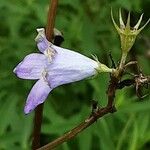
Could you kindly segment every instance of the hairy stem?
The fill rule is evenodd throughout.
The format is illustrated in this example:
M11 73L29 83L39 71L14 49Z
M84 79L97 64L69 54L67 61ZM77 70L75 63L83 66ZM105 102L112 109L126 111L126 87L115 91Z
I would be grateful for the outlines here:
M44 104L45 103L41 104L38 106L37 107L35 110L34 123L33 136L32 145L32 149L34 150L40 147L40 137L41 129L43 114L43 110ZM46 32L46 36L49 41L51 41L53 37L53 32L55 20L57 7L58 5L58 0L51 0L51 3L49 5L48 17L47 21Z

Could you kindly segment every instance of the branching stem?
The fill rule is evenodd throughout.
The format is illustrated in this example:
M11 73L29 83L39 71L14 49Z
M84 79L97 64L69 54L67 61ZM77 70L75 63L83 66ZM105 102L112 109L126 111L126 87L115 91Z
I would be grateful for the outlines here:
M81 123L77 126L62 136L53 141L46 145L38 149L39 150L49 150L53 149L57 146L71 139L77 135L92 124L97 121L98 118L100 118L106 114L113 112L113 108L111 107L105 107L107 108L102 108L100 109L96 112Z
M95 112L91 114L90 115L90 116L77 126L65 134L61 136L53 141L38 149L39 150L49 150L53 149L63 143L66 142L71 139L77 135L85 129L87 128L95 122L100 118L109 113L112 113L116 111L115 105L114 104L115 94L117 89L118 83L120 79L122 76L123 69L118 67L120 69L116 69L115 72L112 73L109 86L108 87L107 93L108 97L108 102L106 107L99 109ZM121 66L124 67L124 66L125 65Z

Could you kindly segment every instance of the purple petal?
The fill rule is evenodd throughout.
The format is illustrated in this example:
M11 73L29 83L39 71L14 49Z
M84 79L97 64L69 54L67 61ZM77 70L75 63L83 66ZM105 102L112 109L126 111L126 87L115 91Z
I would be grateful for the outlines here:
M98 66L98 62L95 61L85 56L73 51L55 46L53 45L52 47L57 53L54 58L52 62L52 64L49 64L48 69L48 81L52 88L54 88L60 85L69 83L81 80L88 77L92 76L96 74L96 69Z
M37 30L38 34L35 39L36 43L37 41L37 46L40 52L44 53L49 47L50 43L46 38L45 31L45 29L44 28L40 28L38 29Z
M44 51L48 49L49 45L49 43L46 38L42 38L44 39L40 39L42 40L38 42L37 45L38 48L40 52L44 53Z
M20 62L14 70L14 72L19 78L26 79L39 79L41 76L42 72L46 66L46 61L47 59L45 55L36 53L32 53L32 54L27 55L22 62Z
M52 90L48 84L42 79L41 79L37 81L31 90L28 96L24 110L25 114L27 114L31 112L36 107L40 104L44 102L48 95L51 90Z

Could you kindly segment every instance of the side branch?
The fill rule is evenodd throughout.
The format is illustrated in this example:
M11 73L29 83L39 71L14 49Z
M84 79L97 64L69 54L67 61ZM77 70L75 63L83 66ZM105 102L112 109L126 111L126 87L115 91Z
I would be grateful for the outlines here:
M87 128L94 123L100 118L109 113L112 113L116 111L115 106L113 104L115 96L115 94L117 87L118 82L117 78L113 77L111 77L110 83L108 89L107 94L108 92L108 102L107 106L103 108L99 108L90 115L90 117L89 117L77 126L65 134L53 141L38 149L39 150L50 150L65 142L66 142L71 139L78 135L81 132L85 129Z
M76 136L85 129L89 127L92 124L98 120L96 119L98 119L109 113L112 113L113 111L113 107L104 107L106 108L102 108L98 110L92 115L84 121L74 128L62 136L53 141L46 145L38 149L39 150L50 150L67 141L75 137Z

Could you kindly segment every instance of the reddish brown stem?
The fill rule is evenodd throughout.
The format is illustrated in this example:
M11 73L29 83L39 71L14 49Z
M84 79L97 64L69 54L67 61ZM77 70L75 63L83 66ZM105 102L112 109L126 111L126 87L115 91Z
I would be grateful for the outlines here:
M33 134L32 149L34 150L40 147L40 137L41 129L43 114L43 110L44 104L45 103L41 104L35 109L34 124ZM46 32L46 36L49 41L51 41L53 37L53 31L55 22L56 12L58 4L58 0L51 0L50 4L49 5L48 17L47 21Z
M53 141L46 145L38 149L39 150L49 150L53 149L59 145L71 139L81 132L85 129L89 127L92 124L97 121L97 119L101 118L102 117L106 114L114 112L113 111L113 107L104 107L106 108L102 108L100 109L84 121L74 128L62 136Z
M32 149L35 150L40 147L40 138L41 128L42 120L43 116L42 118L43 113L43 109L44 105L42 104L40 104L35 110L34 123L33 136L32 145Z
M49 8L48 18L47 21L46 32L46 36L49 41L51 41L53 37L53 32L55 21L57 8L58 4L58 0L51 0L51 4Z

